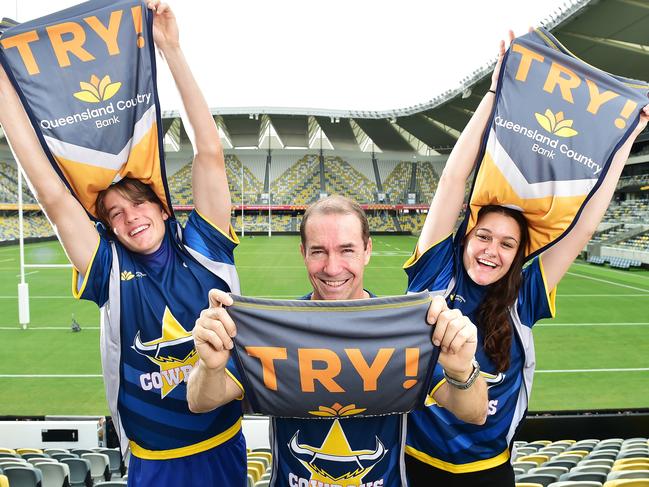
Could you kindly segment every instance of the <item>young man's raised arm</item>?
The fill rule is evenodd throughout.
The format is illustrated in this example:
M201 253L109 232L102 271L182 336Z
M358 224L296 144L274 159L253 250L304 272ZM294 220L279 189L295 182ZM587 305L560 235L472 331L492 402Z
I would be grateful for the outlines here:
M0 65L0 121L15 156L31 183L36 193L36 197L54 226L70 261L83 276L90 263L98 242L99 236L92 222L82 206L68 190L50 164L31 125L20 99L3 68Z
M227 179L223 151L217 127L202 93L191 71L180 46L178 29L174 15L167 5L155 1L148 4L154 15L153 34L155 43L167 62L181 97L186 116L184 120L186 130L194 147L194 157L192 169L193 200L196 210L224 232L228 232L231 213L231 201Z

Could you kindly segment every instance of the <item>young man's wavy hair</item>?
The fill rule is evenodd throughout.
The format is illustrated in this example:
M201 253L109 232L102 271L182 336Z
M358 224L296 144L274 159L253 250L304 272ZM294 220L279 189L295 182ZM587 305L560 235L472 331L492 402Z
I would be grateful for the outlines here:
M501 373L510 367L510 352L513 335L513 331L509 311L510 307L515 304L522 281L522 270L525 259L525 253L529 240L528 222L522 212L498 205L488 205L481 208L478 213L478 220L490 213L497 213L511 218L516 221L520 232L520 241L514 258L508 271L501 279L490 285L478 309L478 322L477 326L481 327L484 338L484 348L487 355L494 363Z
M99 193L96 202L96 213L98 218L105 226L108 230L112 232L112 228L110 224L109 215L109 209L105 205L105 197L112 191L117 191L121 196L134 203L152 202L160 206L161 210L165 208L161 201L150 186L136 179L130 178L125 178L112 185Z

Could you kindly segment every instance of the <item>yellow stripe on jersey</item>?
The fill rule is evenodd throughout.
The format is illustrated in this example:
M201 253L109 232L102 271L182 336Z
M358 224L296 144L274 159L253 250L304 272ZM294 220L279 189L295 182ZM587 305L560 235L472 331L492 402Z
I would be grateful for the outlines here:
M101 238L97 234L97 243L83 278L82 284L79 289L78 284L79 271L73 266L72 279L72 293L74 298L80 299L84 291L88 281L88 276L90 275L92 267L94 263L98 249L99 249Z
M475 472L485 470L499 466L508 461L510 457L510 453L508 449L494 457L464 464L455 464L437 459L417 450L410 446L406 446L405 450L407 454L420 461L436 468L457 474Z
M229 428L223 432L211 438L195 444L184 447L166 450L149 450L142 447L132 441L130 443L131 453L135 456L141 459L152 460L161 460L185 457L206 451L224 443L235 436L240 431L242 418L239 418L239 420Z
M225 232L204 215L195 208L196 214L207 223L220 233L226 238L232 242L238 245L240 242L233 227L229 224L228 233Z
M542 254L539 258L539 266L546 294L548 301L549 308L551 313L551 317L554 318L556 313L556 297L557 285L549 291L546 279L544 265L543 267Z

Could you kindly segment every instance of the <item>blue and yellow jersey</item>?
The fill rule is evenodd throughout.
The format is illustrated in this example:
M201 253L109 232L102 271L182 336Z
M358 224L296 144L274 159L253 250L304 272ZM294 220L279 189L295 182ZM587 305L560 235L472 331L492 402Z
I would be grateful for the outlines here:
M404 458L406 415L401 414L362 418L344 417L344 405L335 404L332 409L341 413L341 417L315 419L271 418L270 427L271 446L274 455L270 487L330 486L353 487L398 487L407 486ZM299 299L311 299L311 292ZM377 297L372 293L367 291L370 297Z
M165 237L159 250L150 255L137 254L129 251L120 244L102 236L84 279L74 272L73 292L76 297L93 301L103 308L104 313L101 338L102 362L108 402L113 418L121 433L123 449L127 438L134 456L145 459L165 459L182 457L208 450L240 434L242 411L239 400L207 413L198 414L190 413L186 399L186 383L190 372L199 359L193 343L192 330L201 310L208 307L208 291L213 288L238 292L239 286L234 264L233 251L239 241L234 234L226 235L196 212L192 212L184 229L174 220L167 220ZM238 382L238 375L234 362L229 361L227 372Z
M343 487L375 486L390 487L399 487L407 485L404 469L405 415L390 415L377 417L359 418L311 419L271 418L271 439L274 458L271 485L275 487L313 485L335 485Z
M461 248L454 248L452 237L450 236L425 251L421 256L412 256L404 267L408 277L408 291L415 292L424 290L445 292L450 306L459 309L475 323L478 329L478 345L476 356L488 386L489 408L486 424L481 426L465 423L434 402L432 395L444 382L441 365L437 365L434 374L433 388L424 409L414 411L409 415L406 453L422 462L453 473L466 473L492 468L510 460L509 446L518 425L526 413L535 363L535 359L531 328L536 321L554 315L554 291L550 292L546 289L541 260L537 257L523 271L523 279L517 300L509 311L514 333L510 353L510 367L503 372L499 372L482 347L484 337L482 328L477 320L477 311L486 291L486 287L475 284L466 273L461 262Z

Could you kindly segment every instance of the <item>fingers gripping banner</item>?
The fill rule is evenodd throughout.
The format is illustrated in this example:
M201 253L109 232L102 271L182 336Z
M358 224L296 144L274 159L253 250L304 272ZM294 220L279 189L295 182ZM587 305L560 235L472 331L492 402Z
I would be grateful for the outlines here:
M430 301L428 292L403 296L343 301L284 301L250 298L233 295L234 303L228 310L236 325L235 356L243 378L245 393L253 412L273 416L307 418L359 417L407 412L423 404L431 386L432 374L438 352L431 343L431 327L425 323Z
M95 203L97 193L124 177L136 178L151 186L170 213L171 209L164 170L160 115L155 82L155 59L150 15L144 3L136 0L94 0L39 19L0 30L0 59L18 92L44 149L56 171L88 212L96 218Z
M579 216L582 208L604 179L614 155L636 125L640 111L647 102L649 84L608 74L577 59L543 28L514 40L507 53L500 73L494 112L483 139L483 149L470 199L470 216L467 231L474 227L480 207L491 204L504 205L522 210L529 223L530 243L527 253L528 257L536 255L567 232Z

